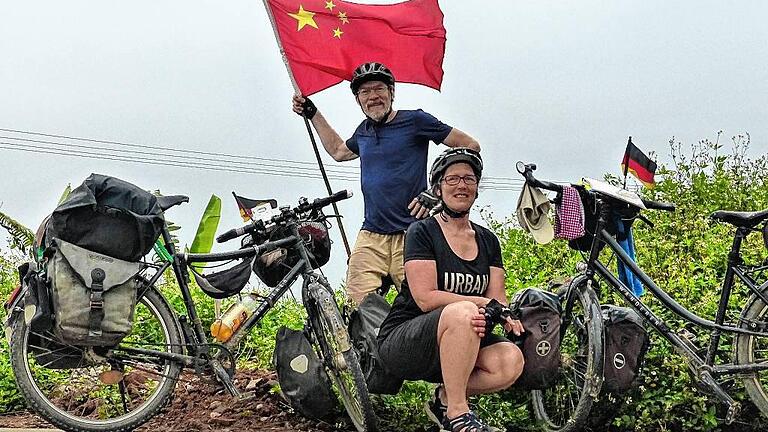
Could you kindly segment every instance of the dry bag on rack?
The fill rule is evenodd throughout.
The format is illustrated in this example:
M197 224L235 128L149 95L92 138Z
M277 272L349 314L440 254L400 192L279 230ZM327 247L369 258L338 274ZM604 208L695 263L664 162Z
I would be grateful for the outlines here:
M73 190L68 196L54 211L48 223L46 237L60 239L86 249L126 261L138 261L151 250L161 231L164 224L163 213L154 195L132 184L116 178L92 173L82 184Z
M601 309L603 319L605 347L604 356L604 390L614 393L621 393L631 388L636 379L640 374L645 355L648 350L650 343L649 336L643 325L643 319L632 309L610 305L603 305Z
M293 408L306 417L321 419L326 417L331 413L336 404L336 398L332 390L330 381L321 362L303 331L290 329L283 326L277 331L275 348L273 359L282 393Z
M46 270L47 280L51 289L51 297L54 314L54 332L63 343L80 346L114 346L130 333L137 299L137 283L135 276L140 272L140 263L123 261L109 256L90 251L59 239L54 239L46 255L49 256Z
M559 299L556 294L533 288L526 288L516 293L513 297L510 306L511 310L520 310L520 319L525 330L521 338L510 333L506 336L518 345L523 354L525 362L523 372L513 386L528 390L548 388L555 382L560 364L560 342L561 308Z

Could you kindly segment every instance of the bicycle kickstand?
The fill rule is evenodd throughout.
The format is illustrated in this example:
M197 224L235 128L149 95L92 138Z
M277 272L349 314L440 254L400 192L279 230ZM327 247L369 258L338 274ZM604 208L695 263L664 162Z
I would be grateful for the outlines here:
M712 391L713 395L723 403L727 408L725 423L729 425L734 422L741 409L741 404L728 395L716 381L708 371L702 370L699 374L700 382Z
M217 379L225 388L229 394L241 400L243 396L239 391L234 384L233 380L230 377L226 370L219 361L214 359L209 362Z

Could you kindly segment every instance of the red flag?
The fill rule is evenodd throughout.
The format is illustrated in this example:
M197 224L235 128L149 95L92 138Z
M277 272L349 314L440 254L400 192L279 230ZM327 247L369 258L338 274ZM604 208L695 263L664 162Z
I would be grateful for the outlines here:
M351 78L352 72L360 64L373 61L385 64L393 73L398 82L422 84L440 90L443 75L442 64L445 45L445 29L443 25L443 15L436 0L412 0L390 5L365 5L337 0L267 0L281 44L291 70L302 94L307 96Z

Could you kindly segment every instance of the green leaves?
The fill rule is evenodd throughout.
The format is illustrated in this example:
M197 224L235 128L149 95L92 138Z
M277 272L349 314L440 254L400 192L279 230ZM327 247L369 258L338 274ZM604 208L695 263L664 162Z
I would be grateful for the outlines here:
M190 253L206 253L210 252L212 247L217 228L220 220L221 210L221 200L217 195L212 195L199 223L196 235L190 248ZM195 268L201 269L205 267L205 263L195 263Z
M4 213L0 212L0 225L7 230L11 237L11 247L15 248L32 257L32 247L34 243L34 234L31 230Z

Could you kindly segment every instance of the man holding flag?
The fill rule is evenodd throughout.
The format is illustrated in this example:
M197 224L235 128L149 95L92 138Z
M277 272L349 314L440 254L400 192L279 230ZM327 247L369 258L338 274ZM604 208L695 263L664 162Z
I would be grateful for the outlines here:
M349 260L347 279L347 291L353 301L359 304L366 295L380 287L384 277L389 276L398 289L404 277L403 260L404 234L411 222L428 215L428 207L437 201L427 191L426 177L428 142L443 143L450 147L467 147L479 151L479 144L470 136L441 122L431 115L421 110L394 110L395 78L392 72L381 63L369 62L356 67L351 80L351 89L365 117L349 140L344 141L310 100L299 95L293 96L293 111L309 117L326 151L338 162L361 158L361 185L364 198L365 218Z
M396 76L400 82L420 84L439 90L443 76L442 65L446 39L442 13L436 0L409 0L394 4L363 4L337 0L265 0L280 50L297 94L293 99L293 110L311 121L326 151L338 162L360 158L362 187L365 207L364 222L349 260L347 290L352 300L359 304L366 295L380 287L388 276L398 288L404 276L403 263L404 233L410 223L428 214L428 205L438 201L427 193L426 167L429 140L453 147L467 147L479 151L479 145L472 137L439 121L431 115L420 110L393 110ZM343 140L307 97L345 80L350 80L355 100L366 117L349 139Z

